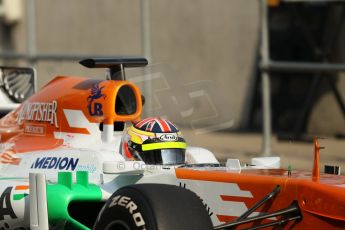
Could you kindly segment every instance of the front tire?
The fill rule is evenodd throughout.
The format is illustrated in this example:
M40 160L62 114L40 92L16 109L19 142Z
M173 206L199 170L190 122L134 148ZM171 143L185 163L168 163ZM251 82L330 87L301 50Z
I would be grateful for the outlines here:
M106 203L100 213L94 226L94 230L141 230L145 229L150 230L178 230L191 229L208 230L212 229L212 222L200 198L194 193L189 190L179 187L171 185L157 184L136 184L121 188L112 195Z

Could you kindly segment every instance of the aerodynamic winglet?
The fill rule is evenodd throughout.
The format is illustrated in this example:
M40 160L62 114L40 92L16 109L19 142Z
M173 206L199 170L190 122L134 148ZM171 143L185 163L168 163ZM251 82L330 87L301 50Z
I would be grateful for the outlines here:
M110 57L108 58L93 58L85 59L79 62L82 65L89 68L107 68L109 69L109 73L107 76L108 79L117 80L125 80L125 68L143 67L147 65L148 63L147 59L142 57Z
M108 58L92 58L81 60L79 63L84 66L90 68L110 68L117 67L121 65L123 65L123 67L143 67L147 65L148 63L147 59L142 57L112 57Z

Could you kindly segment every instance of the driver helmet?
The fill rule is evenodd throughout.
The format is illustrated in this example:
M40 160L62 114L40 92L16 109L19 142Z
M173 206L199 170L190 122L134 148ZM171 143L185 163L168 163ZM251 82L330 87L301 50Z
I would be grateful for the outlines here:
M151 165L176 165L185 163L185 159L186 143L179 129L170 121L162 118L152 117L137 122L127 129L122 141L122 153L127 160L139 160Z

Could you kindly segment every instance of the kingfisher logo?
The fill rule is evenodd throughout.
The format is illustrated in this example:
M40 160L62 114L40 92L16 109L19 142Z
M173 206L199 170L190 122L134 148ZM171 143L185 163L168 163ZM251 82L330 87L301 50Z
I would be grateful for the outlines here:
M79 160L78 158L58 157L43 157L41 158L37 158L35 162L34 161L30 168L39 169L50 169L69 170L74 171L76 168L78 164Z
M47 103L36 102L23 104L19 112L17 120L19 124L21 124L23 120L30 121L49 122L52 126L53 124L57 128L59 127L58 123L57 114L57 109L58 103L54 99L54 101Z
M104 100L106 97L106 95L102 93L102 90L105 86L100 87L98 83L91 87L91 95L87 98L88 104L88 110L90 115L93 116L102 116L103 114L102 104L100 103L94 103L93 101L102 97L103 97Z

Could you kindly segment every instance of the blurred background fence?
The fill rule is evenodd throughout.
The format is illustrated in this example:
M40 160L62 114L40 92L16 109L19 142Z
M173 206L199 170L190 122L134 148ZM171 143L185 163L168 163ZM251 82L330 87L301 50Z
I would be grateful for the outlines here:
M280 139L307 139L314 135L345 137L345 80L344 73L345 45L345 1L297 0L216 0L173 1L163 0L76 0L72 1L64 0L1 0L0 5L0 56L2 65L34 66L37 70L39 87L57 75L90 76L103 79L104 71L86 69L77 64L78 59L94 56L143 55L149 59L151 65L145 70L129 70L127 76L140 85L147 100L145 115L155 115L166 116L178 124L199 134L216 131L265 132L261 151L271 155L270 135L272 130Z

